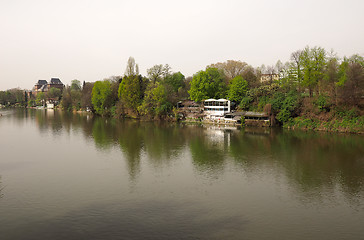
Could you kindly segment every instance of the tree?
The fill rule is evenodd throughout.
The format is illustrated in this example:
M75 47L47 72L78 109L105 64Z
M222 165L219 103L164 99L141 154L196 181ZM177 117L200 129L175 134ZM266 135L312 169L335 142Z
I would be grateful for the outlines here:
M185 80L185 76L180 72L178 72L167 76L164 81L166 85L167 84L170 85L175 93L177 93L179 89L184 87Z
M252 66L249 65L245 67L241 75L243 78L244 79L247 81L250 88L255 87L257 87L259 84L259 80L255 70Z
M302 64L303 59L302 56L302 52L301 50L297 50L291 54L291 67L290 76L292 79L292 81L297 82L299 91L301 91L301 87L303 78L302 74L302 70L303 62Z
M338 89L340 98L343 103L353 106L359 104L361 98L364 94L364 59L357 55L353 55L352 57L344 59L339 68L339 80L337 84L339 88Z
M158 83L153 83L149 84L144 97L143 103L139 108L140 113L151 117L155 117L155 116L160 118L163 116L167 115L168 111L169 113L173 107L172 103L168 100L168 92L164 85L160 83L156 82Z
M324 76L323 80L319 83L320 85L320 94L323 93L328 94L334 103L336 103L336 83L338 82L339 76L339 62L337 58L336 57L332 57L328 59L326 67L324 72Z
M140 75L139 74L139 68L138 64L135 63L135 59L133 57L129 57L127 64L125 75L128 76Z
M278 60L275 65L275 69L278 75L279 74L281 73L281 72L284 68L284 64L279 60Z
M47 98L50 98L59 100L59 99L62 95L62 91L60 89L52 87L47 93Z
M229 85L228 96L229 100L232 101L239 103L240 103L244 96L245 96L246 92L248 89L248 85L247 81L242 78L241 76L238 76L231 80L231 84Z
M46 97L44 93L45 92L39 92L37 95L36 99L36 103L39 107L39 105L43 105L43 106L45 105L45 101Z
M224 82L223 74L216 68L208 68L204 71L200 71L196 74L193 77L190 90L188 92L190 96L190 99L199 102L204 99L213 98L221 98L225 97L226 89L226 85Z
M71 90L80 91L81 91L81 82L79 80L75 79L76 80L72 80L71 83Z
M107 105L107 100L109 96L111 93L110 82L108 81L96 81L92 90L92 101L93 107L98 115L106 115L109 107L111 106Z
M319 81L323 79L324 75L324 70L326 62L326 52L323 48L317 47L312 48L306 47L303 51L301 56L302 60L303 70L303 83L302 81L303 86L308 88L309 90L310 97L314 96L313 95L313 91L317 86Z
M171 69L169 65L165 63L164 67L162 64L157 64L159 65L155 65L147 70L148 78L154 83L161 81L167 77L171 74L170 71Z
M144 80L141 75L133 75L129 76L125 76L122 80L119 86L118 93L119 98L124 106L132 110L136 113L139 114L138 112L138 108L142 102L143 97L145 88L144 89L145 82L144 84Z
M94 84L94 83L85 82L83 85L81 97L81 107L85 109L91 109L92 107L92 91Z
M239 75L242 75L245 69L245 68L249 65L245 62L233 60L227 60L227 61L222 63L220 62L207 66L207 68L216 68L223 71L228 80L229 81Z
M68 86L67 86L63 89L61 105L63 109L67 110L68 111L72 110L72 103L71 88Z

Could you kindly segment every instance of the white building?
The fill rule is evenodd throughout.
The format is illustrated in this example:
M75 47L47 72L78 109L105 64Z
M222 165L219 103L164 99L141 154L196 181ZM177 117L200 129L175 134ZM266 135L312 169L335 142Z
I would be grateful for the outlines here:
M231 103L229 100L223 99L217 99L219 100L213 99L209 99L204 101L204 114L205 114L207 118L223 118L225 114L230 112L231 110Z

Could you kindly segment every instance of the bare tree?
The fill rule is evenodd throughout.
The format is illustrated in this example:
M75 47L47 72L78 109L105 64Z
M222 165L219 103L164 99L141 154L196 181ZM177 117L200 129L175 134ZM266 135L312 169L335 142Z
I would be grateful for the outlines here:
M227 61L222 63L220 62L206 66L208 67L212 67L220 69L218 70L223 70L224 73L228 80L230 80L236 77L237 76L242 75L245 69L248 65L246 62L239 61L233 60L227 60Z
M301 90L301 86L303 77L302 72L302 64L303 66L302 59L302 50L298 50L294 52L291 55L292 66L295 72L296 80L298 84L298 88L300 92Z
M136 67L136 66L135 61L136 60L132 57L129 57L127 64L126 70L125 73L126 76L131 76L136 75L136 68L137 68L138 72L139 71L139 67Z
M164 65L164 66L161 64L157 64L159 65L154 65L154 66L148 69L147 70L148 78L154 83L163 79L164 78L165 78L171 74L170 69L171 71L171 67L167 64Z

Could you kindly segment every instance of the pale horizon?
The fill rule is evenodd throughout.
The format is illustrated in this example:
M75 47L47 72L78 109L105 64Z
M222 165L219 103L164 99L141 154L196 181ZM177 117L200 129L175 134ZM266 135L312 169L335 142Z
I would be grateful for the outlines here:
M58 78L65 84L69 84L74 78L80 81L92 82L112 76L124 75L127 61L130 56L134 57L140 68L141 74L146 75L146 70L157 64L169 64L174 72L179 71L187 77L205 68L209 64L231 60L238 60L246 62L254 67L262 65L273 65L279 60L285 62L289 60L291 53L307 46L317 46L325 48L328 52L332 49L341 57L357 54L364 55L364 33L361 29L364 17L361 11L364 7L364 2L359 0L335 1L322 0L296 1L281 0L277 1L262 0L258 1L193 1L189 0L181 2L162 0L153 1L81 0L48 1L42 0L27 1L23 0L5 0L0 2L0 91L14 88L31 89L38 80L48 80Z

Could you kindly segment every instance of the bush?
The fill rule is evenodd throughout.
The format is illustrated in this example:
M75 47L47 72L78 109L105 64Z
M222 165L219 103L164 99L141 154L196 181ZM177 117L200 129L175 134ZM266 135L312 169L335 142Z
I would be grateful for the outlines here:
M291 118L291 112L287 109L283 109L277 114L276 118L279 122L283 123L288 122Z
M253 99L249 96L245 96L245 98L244 96L239 106L242 110L249 110L249 108Z
M329 99L329 97L325 95L321 94L320 94L314 103L315 103L316 107L317 106L320 111L330 111L330 107L331 105Z

